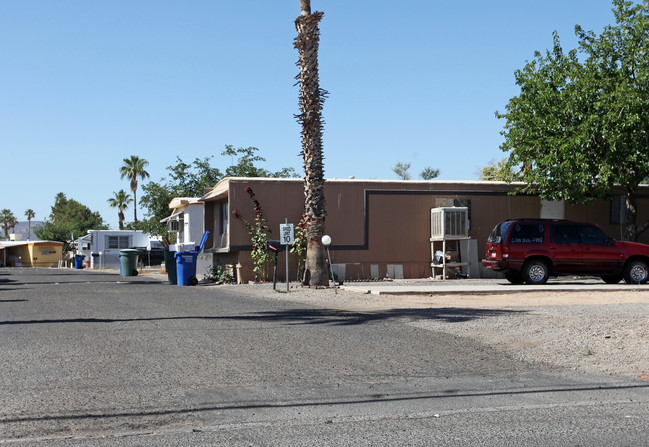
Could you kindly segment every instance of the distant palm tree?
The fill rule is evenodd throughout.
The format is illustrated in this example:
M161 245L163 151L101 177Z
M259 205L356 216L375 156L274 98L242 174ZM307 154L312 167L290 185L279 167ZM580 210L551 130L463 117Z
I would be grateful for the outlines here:
M108 203L111 208L118 208L119 227L120 231L124 229L124 219L125 221L124 211L127 207L129 203L133 202L131 196L122 189L119 191L113 193L114 197L108 199Z
M9 228L10 230L14 230L14 234L15 232L15 228L19 222L18 221L16 217L12 215L11 218L11 220L9 224Z
M15 218L12 212L8 209L2 209L0 212L0 223L5 233L5 238L8 238L8 232L12 227Z
M137 214L137 203L136 194L138 183L138 177L143 180L149 177L149 173L144 168L150 164L146 160L132 154L129 158L123 158L124 165L120 169L121 179L128 178L130 179L130 188L133 194L134 212L134 222L138 223Z
M35 213L32 209L28 209L25 211L25 215L27 218L29 226L28 240L31 239L31 220L35 217Z

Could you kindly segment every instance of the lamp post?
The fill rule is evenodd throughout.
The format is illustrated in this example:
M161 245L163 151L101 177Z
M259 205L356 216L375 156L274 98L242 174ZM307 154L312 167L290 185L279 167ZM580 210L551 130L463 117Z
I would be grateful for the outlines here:
M330 246L332 240L330 236L326 235L324 235L321 240L324 246L326 247L327 251L327 257L329 261L331 276L335 293L336 294L337 294L337 290L332 266L330 253L329 250L329 244Z

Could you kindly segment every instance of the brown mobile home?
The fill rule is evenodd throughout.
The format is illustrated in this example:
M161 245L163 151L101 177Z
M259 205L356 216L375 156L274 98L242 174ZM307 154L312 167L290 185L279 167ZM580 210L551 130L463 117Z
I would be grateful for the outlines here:
M621 232L620 198L610 201L599 200L587 206L543 201L536 195L512 195L515 185L499 182L483 182L347 180L330 179L326 181L327 218L325 231L332 237L331 254L335 272L347 280L391 277L422 278L431 276L431 208L460 206L468 208L468 235L472 240L461 255L471 262L471 276L481 276L487 274L480 266L486 240L495 224L507 218L522 217L547 217L596 222L612 236L620 238ZM205 201L205 229L210 231L205 252L213 254L214 265L235 266L240 283L253 280L250 237L243 223L232 216L233 210L252 223L255 218L252 202L244 188L251 187L263 210L264 216L272 231L271 238L278 239L279 225L286 221L297 224L303 212L303 183L302 179L226 178L201 199ZM649 198L649 186L639 198L639 222L649 218L646 205ZM297 280L297 259L290 256L289 279ZM279 277L284 278L284 256L278 266Z

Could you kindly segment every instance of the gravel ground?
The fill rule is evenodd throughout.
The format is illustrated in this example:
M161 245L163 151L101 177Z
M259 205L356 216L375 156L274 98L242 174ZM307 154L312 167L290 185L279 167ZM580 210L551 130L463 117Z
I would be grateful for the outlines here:
M637 376L649 372L649 329L649 299L642 303L611 304L520 307L496 307L523 312L503 314L451 324L438 321L420 321L412 323L421 328L441 331L480 340L485 343L510 352L522 360L530 362L549 363L564 367L592 372Z
M554 365L588 372L639 377L649 381L649 290L630 289L623 291L549 291L483 295L458 294L402 295L376 295L329 289L312 289L293 284L290 293L285 293L285 284L278 285L279 292L272 290L272 285L219 285L203 286L207 292L217 293L221 288L234 288L241 293L267 299L288 300L318 307L368 313L399 309L419 309L431 312L395 312L395 318L422 329L443 332L476 340L503 350L526 362ZM439 309L445 309L444 318L439 318Z

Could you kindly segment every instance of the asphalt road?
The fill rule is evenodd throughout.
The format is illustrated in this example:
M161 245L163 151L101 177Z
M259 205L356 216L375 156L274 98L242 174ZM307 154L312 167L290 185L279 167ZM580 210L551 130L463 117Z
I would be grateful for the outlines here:
M401 311L369 314L310 308L280 299L280 295L270 290L266 298L247 296L245 286L235 293L214 287L174 287L143 277L121 278L114 273L51 269L4 269L0 269L0 444L69 446L264 445L436 445L649 446L649 382L620 377L591 375L523 364L496 350L454 335L418 329L403 322L401 317L444 318L452 324L452 309L441 313ZM463 309L461 318L489 318L496 310Z

